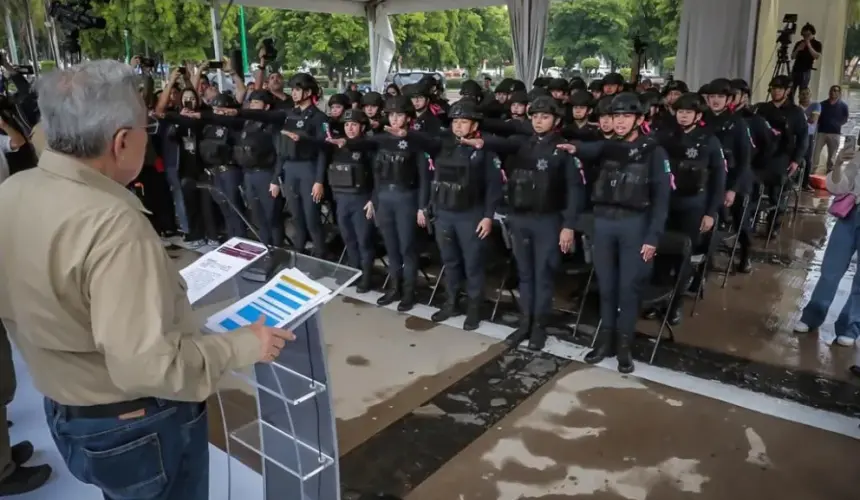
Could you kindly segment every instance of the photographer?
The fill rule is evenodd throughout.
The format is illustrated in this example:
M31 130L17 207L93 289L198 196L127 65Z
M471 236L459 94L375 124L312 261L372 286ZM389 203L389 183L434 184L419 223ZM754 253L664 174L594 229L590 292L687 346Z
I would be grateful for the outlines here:
M31 90L31 86L26 77L16 68L9 63L4 54L0 52L0 66L6 78L6 94L0 94L0 120L3 124L1 134L12 137L12 135L8 130L13 131L15 135L24 138L24 142L10 151L3 149L3 162L4 172L8 171L7 176L35 166L37 159L33 150L26 140L32 133L32 126L39 121L39 114L36 102L36 95ZM14 84L15 93L9 93L9 83Z
M795 90L799 88L808 88L815 60L820 58L822 51L822 43L814 38L816 33L815 27L808 23L802 27L801 32L802 39L795 44L792 54L792 59L795 61L792 69L792 84L791 95L793 96Z
M6 159L6 155L17 151L21 148L26 145L27 141L23 134L6 122L0 113L0 132L3 132L0 136L0 183L10 176L10 169Z

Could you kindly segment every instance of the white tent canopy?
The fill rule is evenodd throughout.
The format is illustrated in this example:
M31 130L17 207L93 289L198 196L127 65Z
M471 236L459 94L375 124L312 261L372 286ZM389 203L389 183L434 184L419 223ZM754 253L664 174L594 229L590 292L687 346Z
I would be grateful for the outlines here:
M529 84L538 75L543 54L550 0L435 0L431 2L419 0L237 0L243 5L328 13L340 13L367 17L369 25L372 88L379 90L383 87L394 55L396 44L388 15L395 14L464 8L482 7L507 4L511 20L515 67L518 77Z

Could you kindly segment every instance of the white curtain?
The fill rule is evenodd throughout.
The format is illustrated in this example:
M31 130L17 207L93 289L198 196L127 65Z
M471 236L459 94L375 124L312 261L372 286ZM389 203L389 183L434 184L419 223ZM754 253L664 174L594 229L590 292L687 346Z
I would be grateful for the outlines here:
M371 85L373 90L382 92L395 52L396 44L388 13L385 9L385 3L367 6L367 15L369 23L371 67Z
M509 14L512 33L514 60L517 77L530 87L533 81L539 74L543 57L548 20L550 0L507 0Z
M694 90L713 79L721 77L734 78L744 78L750 83L755 55L755 40L759 0L724 0L717 2L710 0L684 0L678 39L678 48L674 78L685 81Z

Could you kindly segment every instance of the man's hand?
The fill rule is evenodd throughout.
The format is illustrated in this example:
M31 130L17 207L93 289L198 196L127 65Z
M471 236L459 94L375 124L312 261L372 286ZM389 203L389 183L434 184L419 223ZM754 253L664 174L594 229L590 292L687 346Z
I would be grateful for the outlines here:
M700 226L700 232L705 233L709 232L713 227L715 222L713 217L705 215L702 219Z
M265 326L265 317L261 315L259 319L249 327L250 329L260 341L260 351L259 362L270 363L274 361L279 355L284 346L286 341L294 341L296 337L292 331L269 327Z
M570 154L574 154L576 151L576 147L572 144L566 143L562 143L564 144L557 144L556 148L564 151Z
M492 229L492 218L483 218L479 223L476 229L476 233L480 239L484 239L491 233Z
M140 56L136 55L131 58L129 63L131 67L136 68L141 65L140 64Z
M726 191L725 194L724 202L724 206L728 208L732 206L733 205L735 201L736 193L733 191Z
M319 203L322 201L324 194L324 187L322 183L317 183L313 184L312 191L312 198L315 203Z
M482 149L484 145L484 139L477 137L475 138L462 138L459 140L461 144L464 144L475 148L476 149Z
M571 229L562 229L560 233L559 242L559 246L562 253L566 254L570 252L573 247L574 243L574 231Z
M180 115L183 116L190 118L196 119L200 119L201 115L200 112L198 112L183 108L180 112Z
M275 198L280 194L280 186L277 184L272 183L269 187L269 192L272 197Z
M384 130L397 137L403 138L407 136L408 131L405 129L401 128L397 128L389 126L385 126Z
M334 139L336 138L327 138L326 141L327 142L336 146L339 148L343 148L346 143L346 140L342 138Z
M423 228L426 227L427 223L426 216L424 210L419 209L417 213L417 222L418 226Z
M641 249L640 253L642 257L644 262L648 262L653 259L653 258L656 253L656 247L648 244L644 244Z
M371 220L374 216L374 207L372 201L368 201L364 207L365 215L368 220Z
M215 107L212 109L214 113L218 115L229 116L237 116L238 110L233 108Z

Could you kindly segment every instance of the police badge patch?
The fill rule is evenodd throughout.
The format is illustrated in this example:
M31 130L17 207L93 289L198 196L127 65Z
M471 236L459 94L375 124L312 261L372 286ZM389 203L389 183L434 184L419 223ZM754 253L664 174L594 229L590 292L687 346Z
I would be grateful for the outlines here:
M353 152L352 155L352 159L355 160L359 160L361 157L361 153L359 152Z
M545 171L548 167L548 163L546 159L541 158L537 161L536 168L541 171Z
M304 122L303 120L299 120L296 124L296 125L298 128L302 128L304 126Z
M218 127L215 132L216 137L220 138L224 136L224 128L222 127Z
M690 147L686 151L686 157L689 159L694 159L698 157L698 150L695 148Z
M401 140L398 144L398 148L402 150L403 150L407 149L408 145L407 141L403 140Z

